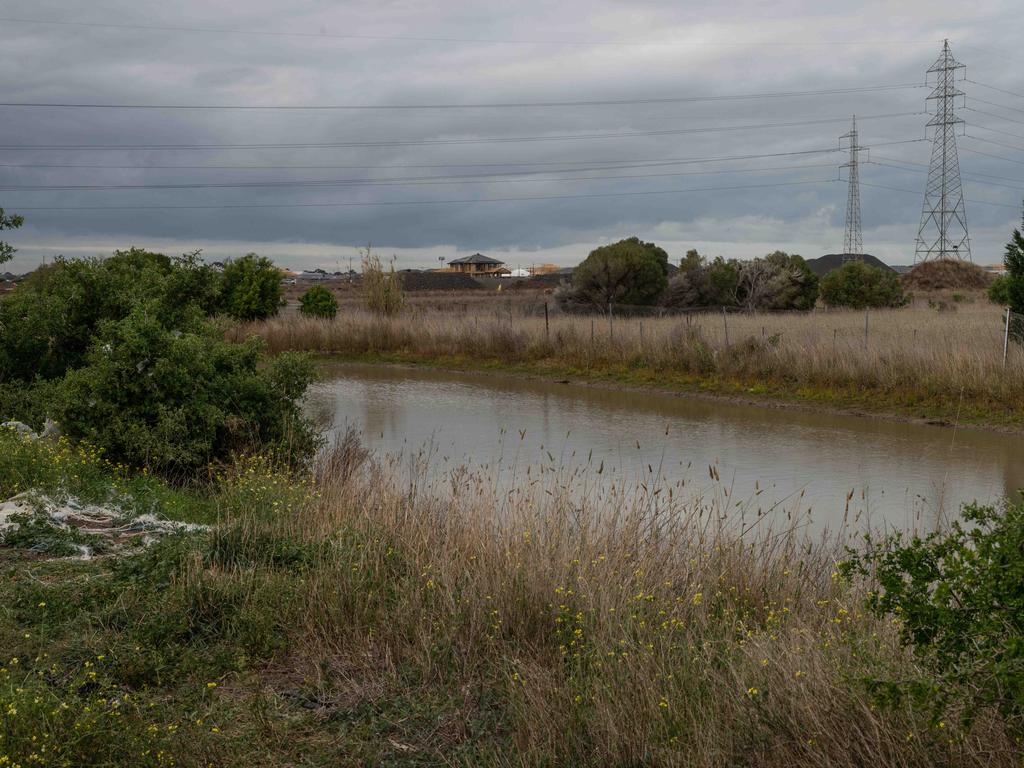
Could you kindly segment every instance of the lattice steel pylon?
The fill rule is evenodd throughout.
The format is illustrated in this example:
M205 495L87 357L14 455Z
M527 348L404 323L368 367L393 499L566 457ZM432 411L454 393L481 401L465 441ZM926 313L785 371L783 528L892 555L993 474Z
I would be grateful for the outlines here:
M846 212L846 219L843 260L860 259L863 253L859 181L859 154L862 149L859 144L856 117L853 115L851 131L840 137L841 141L845 139L849 141L849 162L840 167L848 170L848 196Z
M947 39L944 43L942 54L928 70L928 78L935 77L935 87L927 98L936 104L935 113L927 125L934 129L931 159L915 253L915 262L947 258L971 260L971 249L960 173L955 131L956 126L964 121L955 115L955 100L965 94L956 87L956 71L965 69L965 65L955 60Z

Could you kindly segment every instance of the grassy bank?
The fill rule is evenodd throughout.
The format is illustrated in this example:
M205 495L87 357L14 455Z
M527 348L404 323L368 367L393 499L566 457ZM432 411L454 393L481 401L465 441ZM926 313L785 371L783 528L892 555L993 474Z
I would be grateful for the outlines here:
M609 487L582 496L570 477L550 471L496 501L491 480L459 469L431 481L423 468L374 460L351 438L336 444L309 478L284 477L256 458L220 472L200 489L171 489L147 477L129 477L88 450L28 441L0 432L3 498L25 489L119 506L126 518L149 511L215 524L196 533L173 535L123 556L83 561L46 557L23 538L0 548L6 576L0 583L0 709L0 765L594 765L709 766L1016 765L1017 744L998 719L983 714L970 729L905 704L886 708L873 698L864 679L879 675L912 679L923 673L896 640L896 622L862 613L863 588L837 576L835 546L764 524L742 531L726 509L682 506L668 493Z
M479 304L453 305L446 311L432 306L411 309L394 319L380 318L352 307L332 322L288 316L238 327L230 332L239 339L255 334L266 340L269 351L300 350L334 355L345 359L419 363L453 367L514 369L530 373L731 395L741 395L939 420L1024 427L1024 354L1011 347L1006 366L1002 363L1002 327L998 308L977 301L937 311L923 302L912 308L871 312L866 319L862 312L826 312L759 316L710 314L670 318L583 318L552 314L545 322L543 306L521 301L504 304L497 298L489 308Z

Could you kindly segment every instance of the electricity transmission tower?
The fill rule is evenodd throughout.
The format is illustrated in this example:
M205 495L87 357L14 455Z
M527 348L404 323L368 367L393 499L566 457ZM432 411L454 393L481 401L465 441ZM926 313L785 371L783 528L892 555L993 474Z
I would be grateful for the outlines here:
M862 149L858 142L858 134L855 115L853 116L851 131L841 136L840 140L849 140L849 162L840 167L848 170L848 194L843 258L843 262L853 259L859 259L863 254L859 183L859 154Z
M934 128L932 151L920 225L916 242L915 262L947 258L971 260L970 243L960 174L955 132L956 126L964 121L955 115L955 100L965 94L956 87L956 72L966 67L954 59L947 39L944 44L942 53L928 71L929 81L934 74L935 86L927 99L935 102L935 111L927 126Z

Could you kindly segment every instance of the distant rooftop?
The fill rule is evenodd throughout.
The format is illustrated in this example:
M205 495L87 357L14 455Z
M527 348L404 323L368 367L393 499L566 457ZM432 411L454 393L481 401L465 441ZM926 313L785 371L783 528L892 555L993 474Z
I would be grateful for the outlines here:
M477 253L469 256L460 258L447 262L451 265L458 264L468 264L501 265L505 262Z

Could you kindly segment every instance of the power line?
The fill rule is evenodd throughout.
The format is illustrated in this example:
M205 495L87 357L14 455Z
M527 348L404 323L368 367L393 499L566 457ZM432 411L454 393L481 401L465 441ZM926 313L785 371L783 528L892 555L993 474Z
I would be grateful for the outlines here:
M974 171L961 173L965 176L978 176L1006 181L1021 182L1020 178L1002 176ZM877 159L894 163L900 163L906 165L917 166L921 168L928 168L928 164L877 155L874 155ZM886 163L874 163L883 165Z
M839 147L783 152L710 157L627 159L611 159L542 161L411 164L383 165L273 165L194 165L76 164L44 163L9 164L0 163L0 168L35 169L167 170L383 170L425 168L508 167L565 166L585 166L606 165L610 168L628 168L711 163L835 153L842 151ZM917 139L875 143L874 147L919 143L928 139ZM605 168L581 168L577 170L602 170ZM537 173L562 171L536 171ZM487 175L512 175L509 173Z
M993 113L987 111L965 106L964 109L1008 122L1020 124L1024 124L1024 121L1006 116Z
M911 190L872 183L864 182L860 183L865 186L912 194L916 196L920 195L920 190ZM971 199L966 201L975 204L979 204L1013 209L1018 211L1021 206L998 203L989 201Z
M495 178L496 174L455 177L426 177L407 179L350 179L328 180L278 180L274 181L201 183L54 185L21 186L9 185L0 186L0 191L38 192L43 191L155 190L250 188L352 187L375 186L425 186L462 184L539 183L619 179L632 179L783 171L834 166L821 163L761 168L638 174L535 178ZM533 174L553 173L558 171L540 171Z
M202 150L225 149L292 149L454 145L496 143L518 143L552 141L569 141L725 132L828 124L846 121L844 117L830 119L804 120L791 122L661 130L655 131L628 132L582 135L577 134L515 137L496 137L453 139L397 140L358 142L262 143L240 144L138 144L92 145L54 144L42 145L0 145L0 150L22 150L33 151L56 150ZM927 112L908 112L864 116L860 119L882 119L923 115Z
M1024 109L1008 106L978 98L970 95L970 100L990 106L1017 112L1024 113Z
M756 100L874 92L924 88L920 83L885 85L799 91L721 95L619 99L600 99L569 101L446 103L391 104L379 105L339 104L275 105L142 104L84 103L0 102L0 107L21 108L98 109L129 110L208 110L213 111L232 110L335 111L404 110L442 110L577 107L666 104Z
M587 40L541 40L389 35L341 34L324 31L314 32L289 31L245 30L225 28L172 25L109 23L66 21L0 17L0 23L141 31L155 31L272 37L378 41L535 45L603 46L644 47L661 44L695 47L750 47L750 43L721 43L683 42L671 40L655 41ZM841 41L757 42L757 46L780 47L828 47L839 46L933 44L942 41L926 40L913 40L899 41L893 40L861 41L839 40Z
M737 191L828 183L834 183L835 179L824 179L773 183L767 184L679 189L560 195L544 195L515 197L439 200L393 201L369 201L277 204L166 205L96 206L19 206L18 211L45 211L164 210L259 209L357 207L434 205L553 200L643 196L721 191Z
M971 123L971 127L1015 138L1024 139L1024 135L1014 133L993 128L975 123Z
M870 164L882 167L886 167L908 172L924 173L928 171L921 168L908 168L893 163L873 161L868 161ZM983 184L1000 187L1019 190L1024 190L1024 186L1020 186L1011 184L1004 184L991 180L978 181L968 178L971 183ZM966 177L971 174L961 174ZM996 177L1000 179L1006 177ZM923 165L914 163L914 165Z
M1024 93L1020 93L1004 89L969 79L965 79L966 82L1005 94L1021 98L1024 98Z
M1024 151L1024 147L1007 144L1002 142L998 142L990 139L986 139L969 134L965 134L965 137L974 140L1017 151Z
M965 147L961 147L962 150L970 153L988 157L994 159L996 159L1001 161L1024 165L1024 161L1011 158ZM974 138L968 135L967 134L966 138Z

